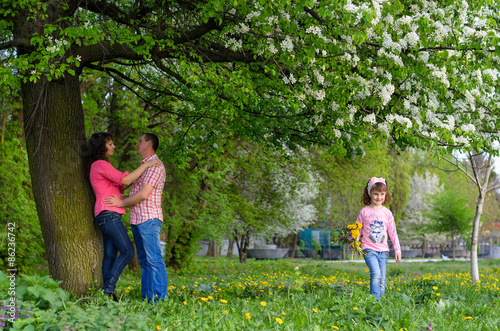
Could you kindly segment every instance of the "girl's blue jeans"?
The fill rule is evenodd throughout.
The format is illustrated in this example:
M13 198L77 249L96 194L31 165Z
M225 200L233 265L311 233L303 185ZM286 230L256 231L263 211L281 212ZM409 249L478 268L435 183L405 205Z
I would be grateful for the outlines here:
M114 293L118 279L124 269L134 256L134 249L125 227L121 220L122 216L121 214L111 211L104 211L95 217L95 221L100 228L103 236L104 256L102 266L103 282L104 280L103 291L107 294ZM118 251L121 254L117 257Z
M389 252L381 252L375 251L371 249L365 249L366 254L364 257L366 263L370 271L370 294L374 295L377 300L384 296L385 292L385 288L386 268L388 262Z

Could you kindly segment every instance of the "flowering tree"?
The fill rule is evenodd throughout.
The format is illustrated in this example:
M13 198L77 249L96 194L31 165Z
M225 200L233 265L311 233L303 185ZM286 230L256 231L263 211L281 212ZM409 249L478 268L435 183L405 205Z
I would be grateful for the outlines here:
M488 193L500 189L500 181L496 178L490 182L490 177L492 173L493 165L493 156L491 153L479 152L481 153L467 152L467 162L460 162L456 157L455 159L443 156L444 160L455 166L467 176L478 189L478 196L474 218L472 223L471 244L471 277L473 282L477 282L480 278L477 252L479 245L479 235L480 221L483 211L484 203Z
M469 150L478 147L492 153L492 144L498 140L498 83L498 7L489 0L466 2L416 0L409 4L398 1L375 0L371 1L291 0L243 2L218 0L194 1L39 0L11 1L0 3L0 49L2 53L0 71L2 84L13 86L20 80L24 107L25 131L34 193L52 275L75 293L84 293L99 272L99 236L92 224L90 188L84 176L80 147L85 138L79 77L86 70L105 72L132 91L160 116L175 119L179 137L187 137L196 124L206 120L230 126L238 137L283 145L322 143L339 155L362 153L361 142L386 137L400 147L413 146L430 150L459 148ZM206 136L217 136L216 125Z
M439 179L437 175L426 171L424 175L415 174L410 179L411 189L410 198L404 212L404 218L400 221L398 231L403 241L409 241L417 239L422 241L422 257L426 252L426 245L429 240L438 240L443 236L437 235L430 230L431 220L426 216L426 212L432 208L432 200L429 195L441 192L444 186L439 184Z

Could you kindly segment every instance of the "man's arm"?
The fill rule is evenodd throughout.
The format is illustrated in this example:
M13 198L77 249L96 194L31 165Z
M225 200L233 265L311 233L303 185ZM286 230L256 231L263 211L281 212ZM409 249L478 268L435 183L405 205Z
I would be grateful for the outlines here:
M114 195L104 198L104 202L107 206L120 207L124 207L134 205L139 203L142 201L147 199L153 190L154 186L147 184L143 184L142 189L138 192L122 200L118 196Z

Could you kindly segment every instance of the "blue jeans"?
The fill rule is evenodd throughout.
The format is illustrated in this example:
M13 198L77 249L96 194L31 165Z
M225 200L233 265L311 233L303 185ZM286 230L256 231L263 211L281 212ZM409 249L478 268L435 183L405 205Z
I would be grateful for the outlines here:
M139 264L141 265L141 291L142 297L148 301L152 301L165 300L168 296L168 278L165 264L161 255L160 238L160 231L162 223L159 219L154 218L140 224L131 226L137 250Z
M125 227L121 220L122 216L121 214L111 211L104 211L95 217L95 221L100 228L103 236L104 256L102 264L102 271L104 283L103 289L106 294L114 293L118 279L124 269L134 256L134 249ZM118 251L121 254L117 257Z
M373 294L377 300L384 296L385 292L385 288L386 268L388 262L389 252L381 252L375 251L371 249L365 249L366 254L364 257L366 263L370 271L370 294Z

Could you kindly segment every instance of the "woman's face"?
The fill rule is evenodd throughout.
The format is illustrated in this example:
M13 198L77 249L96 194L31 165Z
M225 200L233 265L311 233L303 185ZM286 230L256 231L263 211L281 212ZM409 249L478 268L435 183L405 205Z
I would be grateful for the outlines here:
M106 149L105 156L107 157L112 156L115 148L115 146L112 140L108 140L105 145Z

